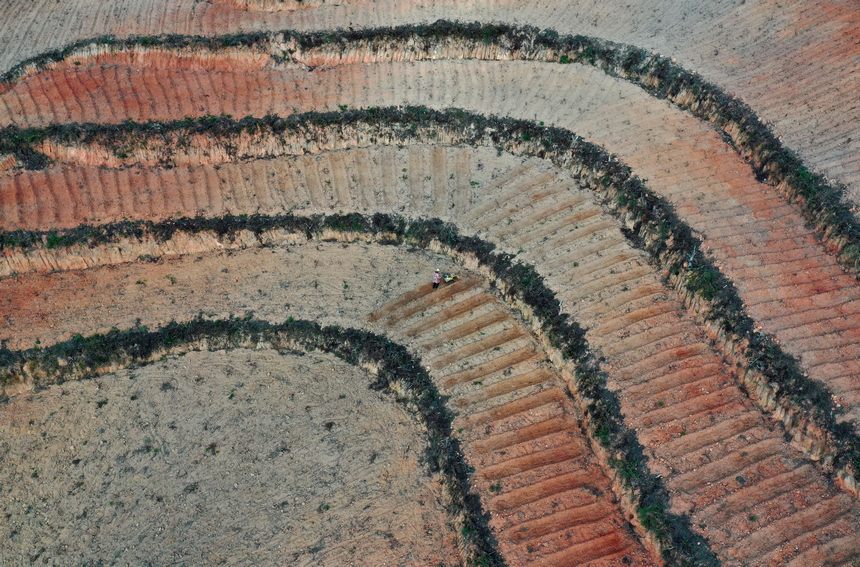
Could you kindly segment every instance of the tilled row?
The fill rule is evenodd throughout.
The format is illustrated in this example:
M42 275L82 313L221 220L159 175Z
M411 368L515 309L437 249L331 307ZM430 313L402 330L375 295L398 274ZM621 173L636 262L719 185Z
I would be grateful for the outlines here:
M511 565L569 565L650 564L614 499L611 483L600 467L579 424L577 412L567 394L565 385L527 329L475 280L469 277L435 290L428 283L372 313L371 318L394 335L414 343L426 361L435 382L457 413L453 424L470 463L475 469L473 481L492 516L491 525L496 533L502 553Z

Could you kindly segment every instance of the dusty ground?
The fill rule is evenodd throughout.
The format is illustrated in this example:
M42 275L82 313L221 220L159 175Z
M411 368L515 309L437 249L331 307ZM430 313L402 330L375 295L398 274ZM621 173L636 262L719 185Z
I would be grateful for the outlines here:
M5 521L0 522L0 554L5 565L41 563L63 565L102 562L106 564L357 565L423 565L456 562L455 533L448 524L439 479L429 477L418 460L425 443L423 429L393 400L368 389L369 375L326 354L282 355L272 351L241 350L228 353L195 353L88 381L69 383L10 401L0 414L0 491Z
M232 253L213 253L172 259L155 264L144 263L39 276L33 275L0 280L0 339L7 339L9 348L27 348L39 341L45 345L65 339L76 333L87 334L132 326L137 319L152 328L174 320L187 320L200 314L216 317L241 316L252 310L259 318L277 322L290 316L357 327L374 308L423 282L429 281L435 267L448 271L457 271L448 258L420 250L412 251L396 247L358 244L310 243L300 245L269 249L253 249Z

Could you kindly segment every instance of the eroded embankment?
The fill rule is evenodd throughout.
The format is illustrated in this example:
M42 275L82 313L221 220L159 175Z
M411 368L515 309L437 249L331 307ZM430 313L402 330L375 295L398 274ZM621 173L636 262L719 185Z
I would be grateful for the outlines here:
M421 363L402 346L369 332L331 326L323 327L310 321L293 320L277 325L246 318L223 320L196 320L182 324L176 323L151 331L143 327L74 339L45 348L2 352L2 382L6 384L24 381L38 388L71 380L89 378L130 366L149 363L165 356L196 350L215 350L264 347L291 351L306 350L330 353L351 364L361 366L375 377L372 388L389 393L417 413L427 430L427 461L432 471L442 472L459 526L466 559L494 565L503 565L478 497L471 490L466 466L458 441L451 436L452 416Z
M435 24L349 31L302 33L288 31L269 34L260 32L212 38L174 36L120 39L105 38L82 42L22 63L3 75L3 82L7 84L90 50L119 52L153 46L200 50L228 50L243 46L271 53L276 60L292 59L311 66L370 61L466 58L572 62L595 66L611 76L630 81L655 96L664 99L719 128L739 153L750 162L758 177L776 187L780 193L801 205L807 219L837 252L843 264L856 272L860 267L860 224L842 198L842 190L808 169L793 152L789 151L748 106L670 60L635 47L584 36L561 36L554 31L501 25L466 24L440 21ZM53 88L60 99L74 93L67 85ZM114 102L121 105L137 97L118 96ZM130 118L128 114L117 113L117 120Z
M706 321L712 322L715 335L731 355L749 362L743 378L759 401L779 417L813 456L828 465L833 457L834 438L845 439L845 425L835 425L836 411L830 393L808 380L770 337L756 331L733 287L701 252L701 244L663 201L649 192L630 172L593 145L584 142L564 130L541 127L527 122L486 118L457 111L440 113L423 109L377 110L234 122L224 119L200 120L189 129L187 122L167 126L138 125L125 132L121 129L67 130L50 142L42 141L40 147L57 155L73 153L80 142L89 162L118 164L143 160L152 163L219 161L337 148L347 140L352 147L382 141L391 144L406 140L499 145L517 154L542 156L569 170L580 183L611 201L613 212L631 228L633 240L642 244L685 294L685 298ZM111 156L108 148L126 144L130 138L135 142L128 157ZM7 245L27 236L6 234ZM186 143L178 150L173 138L182 136ZM104 149L91 152L92 146ZM52 245L68 240L63 237ZM775 368L791 370L788 374ZM306 140L314 141L309 149Z

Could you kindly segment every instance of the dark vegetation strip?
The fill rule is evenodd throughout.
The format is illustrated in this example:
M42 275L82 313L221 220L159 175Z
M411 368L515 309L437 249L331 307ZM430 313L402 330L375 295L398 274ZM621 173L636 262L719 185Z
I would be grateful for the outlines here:
M369 216L354 213L310 216L281 215L275 216L226 216L215 218L187 218L156 223L145 221L129 221L96 227L83 226L61 233L53 233L61 245L81 244L91 246L108 243L120 236L139 238L151 236L165 241L178 232L212 232L225 239L244 229L261 235L265 232L278 229L302 234L314 238L327 231L375 235L382 243L427 247L433 241L455 253L470 255L502 282L509 297L519 299L531 309L553 347L574 364L577 394L585 403L589 432L608 453L610 463L634 503L639 523L655 540L662 551L664 560L671 565L718 565L717 560L704 539L692 530L688 516L671 513L668 493L661 479L649 471L646 455L635 433L625 425L618 398L607 386L607 380L585 338L585 331L561 311L560 303L538 272L530 265L517 261L513 255L495 251L494 245L479 238L462 236L454 225L438 220L411 220L398 216L379 213ZM0 351L0 363L5 358L13 362L22 355L8 351ZM31 242L51 237L49 233L20 235ZM41 351L34 349L26 352L28 357L34 357Z
M460 534L465 544L470 566L501 566L505 564L501 556L480 499L471 489L470 477L473 471L466 463L458 440L452 436L453 415L420 361L403 346L383 336L366 331L334 326L321 326L315 322L291 319L278 325L246 317L217 320L198 319L181 323L173 322L154 331L142 326L84 337L80 335L46 348L34 348L23 351L1 351L0 384L24 375L32 377L37 388L74 379L91 378L103 373L104 369L146 363L168 352L204 348L215 350L270 344L279 349L297 348L327 352L353 365L372 363L376 369L372 389L394 395L411 411L417 410L427 430L428 444L424 458L431 471L442 473L451 499L452 514L463 519Z
M241 133L261 133L279 136L302 136L309 141L320 134L314 128L363 128L362 136L368 136L367 127L373 128L372 133L399 140L434 139L441 128L460 144L492 144L502 151L548 159L559 167L566 168L586 187L604 197L607 206L628 227L624 232L633 243L643 248L676 283L687 300L724 340L721 346L744 362L744 383L759 403L777 415L791 432L814 445L808 452L853 487L860 470L860 438L853 424L837 420L845 410L837 407L829 389L822 382L809 378L794 357L784 351L771 335L757 331L735 286L702 251L702 243L666 200L653 193L630 169L599 146L588 142L566 129L543 126L531 121L480 115L457 109L440 111L421 107L381 107L365 109L237 119L224 116L209 116L166 122L106 124L66 124L37 129L7 129L0 133L0 147L31 148L32 144L48 139L65 144L98 143L117 152L154 141L166 147L180 145L182 139L196 133L227 140ZM221 220L197 218L158 223L131 221L96 227L84 226L69 230L44 232L18 231L0 233L0 249L40 246L52 247L81 243L97 244L121 236L137 236L144 232L160 238L172 230L219 230ZM259 222L260 217L248 217L244 222Z
M275 38L296 44L301 51L335 46L345 50L353 44L363 42L375 43L421 41L425 50L435 42L458 40L499 46L512 52L515 58L545 60L549 52L558 63L579 63L596 67L612 76L632 82L652 95L666 100L717 127L728 141L751 165L759 181L779 187L791 201L799 203L808 223L835 248L839 262L860 277L860 223L844 198L844 186L831 182L805 165L795 152L783 146L779 139L748 105L697 74L658 54L635 46L582 35L563 35L553 30L524 26L456 22L440 20L434 23L360 29L302 32L287 30L275 32L253 32L214 36L167 35L118 37L109 35L83 40L23 61L0 76L0 85L8 85L33 69L40 69L96 46L109 46L119 50L136 48L195 49L215 50L241 47L265 50L276 60L289 59L290 53L276 54L272 46ZM40 155L25 152L17 156L30 167L44 167Z

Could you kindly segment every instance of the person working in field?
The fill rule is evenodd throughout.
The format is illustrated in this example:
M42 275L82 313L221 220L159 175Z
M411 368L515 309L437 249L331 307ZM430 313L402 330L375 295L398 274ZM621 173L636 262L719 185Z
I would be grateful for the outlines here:
M432 280L432 287L433 289L437 289L440 285L442 281L442 275L440 271L441 270L436 269L433 275Z

